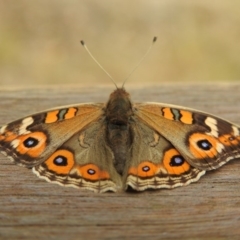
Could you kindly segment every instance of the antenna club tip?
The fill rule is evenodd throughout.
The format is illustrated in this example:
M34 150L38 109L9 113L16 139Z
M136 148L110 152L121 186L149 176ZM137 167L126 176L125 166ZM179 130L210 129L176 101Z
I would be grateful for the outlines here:
M80 42L84 47L85 44L83 40L81 40Z
M157 41L157 36L154 36L153 41L153 43Z

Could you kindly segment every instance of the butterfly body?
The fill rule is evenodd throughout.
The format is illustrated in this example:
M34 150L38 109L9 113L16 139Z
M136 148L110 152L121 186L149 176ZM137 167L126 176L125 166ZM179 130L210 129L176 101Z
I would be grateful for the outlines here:
M232 159L240 157L240 128L236 125L209 114L184 107L158 103L132 103L129 95L123 88L114 90L106 104L101 103L97 104L93 103L80 104L53 109L26 117L0 127L0 150L16 163L32 169L36 175L50 182L54 182L66 186L71 186L96 192L119 191L131 188L137 191L142 191L146 189L172 188L187 185L196 181L208 171L218 168Z
M122 175L123 173L126 162L126 157L129 150L132 144L132 140L131 127L130 120L133 115L132 103L129 98L129 94L123 89L117 89L112 93L108 102L106 106L106 118L107 132L106 134L107 140L114 154L114 165L118 173Z

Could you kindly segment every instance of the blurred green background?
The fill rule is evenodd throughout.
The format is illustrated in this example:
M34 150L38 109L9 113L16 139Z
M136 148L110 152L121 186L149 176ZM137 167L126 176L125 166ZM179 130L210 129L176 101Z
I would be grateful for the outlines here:
M129 1L117 0L24 0L0 0L0 86L7 85L18 86L22 85L65 84L110 84L109 79L90 58L84 48L80 45L79 40L84 39L88 47L98 60L115 79L117 83L121 83L131 70L145 53L151 43L153 36L158 36L158 40L144 62L128 81L135 84L193 81L197 82L230 81L238 81L240 77L240 1L234 0L188 0L133 0Z

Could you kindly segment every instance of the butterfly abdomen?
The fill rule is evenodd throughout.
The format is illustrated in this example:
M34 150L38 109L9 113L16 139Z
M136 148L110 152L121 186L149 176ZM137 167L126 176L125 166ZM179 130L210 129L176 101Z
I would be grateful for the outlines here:
M132 143L132 137L131 130L129 124L129 119L133 114L132 108L132 104L130 100L129 95L124 89L117 89L111 94L108 102L106 106L107 133L106 135L108 143L114 154L114 165L118 173L122 175L123 174L123 170L125 166L126 161L127 153Z

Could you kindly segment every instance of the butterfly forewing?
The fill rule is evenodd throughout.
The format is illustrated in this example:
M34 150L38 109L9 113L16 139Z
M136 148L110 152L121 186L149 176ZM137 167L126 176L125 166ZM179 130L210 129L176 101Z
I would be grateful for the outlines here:
M79 130L98 120L103 114L103 104L83 104L78 106L64 107L56 109L52 109L48 111L35 114L13 122L0 128L0 150L5 153L14 160L14 162L27 167L31 167L43 161L55 151L59 147Z

